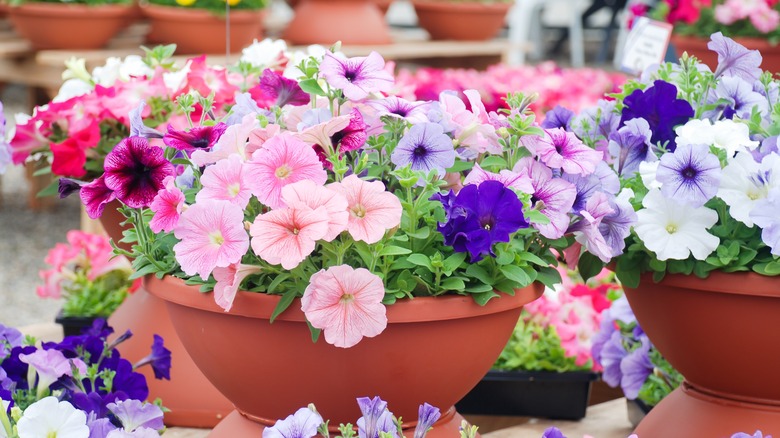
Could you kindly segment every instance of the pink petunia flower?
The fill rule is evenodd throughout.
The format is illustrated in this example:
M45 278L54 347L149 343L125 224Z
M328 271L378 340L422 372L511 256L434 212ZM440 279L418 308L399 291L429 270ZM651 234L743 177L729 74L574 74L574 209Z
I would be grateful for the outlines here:
M349 218L347 228L351 236L356 240L371 244L380 241L387 230L400 225L402 209L399 199L393 194L386 191L384 186L380 181L367 182L354 175L350 175L340 182L329 184L329 188L342 194L348 201Z
M243 161L247 161L251 156L251 152L247 150L247 143L251 132L260 126L255 114L248 114L243 118L241 123L228 126L211 151L200 149L194 151L191 156L192 162L198 166L204 166L212 164L233 154L238 154ZM269 125L269 127L275 126L279 125Z
M544 136L529 136L524 138L522 142L524 146L548 166L556 169L561 168L565 173L574 174L589 175L595 171L596 165L603 159L603 153L595 150L582 143L574 134L561 128L546 129Z
M322 239L329 242L336 238L340 233L346 230L349 217L347 200L344 196L337 192L308 180L304 180L287 186L282 189L282 199L288 206L293 207L303 205L313 210L321 207L325 207L328 220L328 231Z
M560 178L554 178L551 169L529 157L524 157L513 167L513 172L530 175L533 187L532 195L537 201L533 208L540 208L538 203L542 203L539 211L551 221L547 224L532 223L546 238L555 239L562 237L568 228L570 220L568 214L576 198L576 187L571 183Z
M174 167L166 158L162 148L150 145L148 139L141 137L127 137L117 144L111 152L107 154L104 163L104 179L106 187L114 191L120 201L132 208L140 208L148 206L152 201L159 190L164 187L163 182L165 177L175 175Z
M322 239L328 231L328 215L325 206L313 209L300 205L296 207L281 208L258 216L249 229L252 239L251 246L256 255L271 264L281 264L284 269L293 269L315 250L316 241Z
M223 308L226 312L231 309L237 292L241 284L246 277L253 274L261 272L262 268L258 266L235 263L225 267L218 267L213 270L213 275L216 281L214 288L214 297L216 304Z
M354 57L348 59L341 54L327 52L320 66L320 72L325 79L332 87L343 90L344 96L353 101L358 101L363 99L373 92L389 91L394 82L392 74L384 70L385 62L381 55L373 51L366 57Z
M385 292L381 278L364 268L355 269L346 265L339 265L318 272L312 276L302 298L302 309L311 325L323 330L326 342L341 348L348 348L354 346L364 337L373 337L381 333L387 325L386 309L382 302Z
M233 154L229 158L218 161L217 163L206 168L201 178L202 189L198 193L196 197L196 201L207 200L224 200L243 208L247 206L252 195L250 189L245 165L237 154Z
M149 224L151 230L156 233L163 231L168 232L172 231L178 223L181 214L185 207L185 196L181 190L175 185L175 177L169 176L163 180L164 188L158 191L156 196L150 205L150 209L155 213Z
M284 186L302 180L309 179L320 185L324 184L327 179L327 174L313 149L302 141L286 134L280 134L266 141L262 148L253 153L252 158L247 165L246 171L250 190L262 203L273 208L283 207L284 203L281 199L281 191Z
M216 267L226 267L231 264L239 262L248 249L249 245L249 238L243 225L244 213L240 207L225 201L206 200L192 205L182 213L178 223L174 230L174 236L181 240L173 247L176 259L185 273L191 276L199 274L205 281Z
M505 187L511 188L526 193L533 193L533 186L529 175L517 173L504 169L498 174L486 171L480 167L477 162L463 181L463 185L474 184L479 184L485 181L498 181L504 184Z
M97 219L101 217L106 205L117 198L115 192L107 187L104 181L104 175L101 176L89 183L81 187L79 194L82 203L85 207L88 216L92 219Z

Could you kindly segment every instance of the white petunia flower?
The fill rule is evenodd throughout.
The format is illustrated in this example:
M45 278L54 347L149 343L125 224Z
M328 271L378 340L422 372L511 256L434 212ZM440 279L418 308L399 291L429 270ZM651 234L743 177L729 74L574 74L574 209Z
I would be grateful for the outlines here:
M643 183L647 188L651 189L657 189L661 187L662 183L657 180L656 177L657 170L660 163L660 161L653 161L651 162L645 161L639 163L639 172Z
M766 156L761 163L756 162L750 154L744 153L738 153L723 170L720 185L717 196L724 200L729 207L729 212L732 217L750 227L754 224L749 214L757 202L766 198L770 190L780 186L780 155L774 153Z
M103 66L95 67L92 72L92 78L95 83L107 87L111 87L120 76L120 68L122 64L122 60L117 57L109 57Z
M284 40L275 40L268 38L261 41L256 40L249 46L243 49L240 61L247 62L255 67L264 68L276 65L281 57L287 49L287 45Z
M191 64L192 60L188 60L184 67L180 70L176 72L167 72L163 73L163 80L166 87L169 91L173 92L177 92L184 86L185 82L187 76L190 71Z
M718 121L713 124L708 120L698 120L694 119L675 129L675 132L678 136L676 140L678 146L686 144L703 144L713 146L719 149L725 150L728 157L732 157L736 152L755 149L759 144L759 142L750 140L749 132L749 128L746 124L727 119Z
M122 80L127 81L134 77L152 77L155 71L146 64L141 56L135 55L128 55L123 61L119 68L119 78Z
M674 129L677 136L676 141L677 146L688 144L705 144L710 145L714 143L714 132L711 121L707 119L692 119L683 125Z
M86 414L72 406L68 401L58 401L56 397L50 396L42 399L27 407L17 424L18 438L88 438L90 433L89 428L86 423Z
M52 102L63 102L72 98L89 93L93 90L93 86L88 83L76 78L65 80L61 86L56 96L52 100Z
M645 197L642 204L645 207L637 212L637 224L633 227L638 236L647 248L656 254L659 260L675 259L680 260L685 260L692 254L698 260L705 260L719 245L719 239L706 230L717 223L718 217L717 212L705 207L694 208L665 198L659 190L651 190Z

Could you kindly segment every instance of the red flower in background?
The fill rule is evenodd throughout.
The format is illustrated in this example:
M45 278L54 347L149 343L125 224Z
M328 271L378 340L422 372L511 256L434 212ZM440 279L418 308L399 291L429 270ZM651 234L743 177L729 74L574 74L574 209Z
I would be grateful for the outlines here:
M667 22L674 23L680 21L684 22L687 24L694 24L699 18L701 9L703 8L710 7L712 3L711 0L665 0L669 7L669 14L667 18Z
M81 130L74 133L61 143L54 143L50 145L53 157L51 169L53 174L61 176L79 178L84 176L87 172L84 167L86 162L86 151L97 146L100 140L100 130L98 121L93 119L90 125Z

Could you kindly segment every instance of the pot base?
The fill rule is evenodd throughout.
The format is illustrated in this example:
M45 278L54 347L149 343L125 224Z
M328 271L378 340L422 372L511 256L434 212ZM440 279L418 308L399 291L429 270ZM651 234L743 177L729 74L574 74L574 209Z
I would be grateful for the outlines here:
M776 433L780 428L780 406L731 400L702 392L685 383L666 397L646 415L634 432L640 437L685 436L713 437L728 436L738 432L753 433L757 430L767 433Z
M265 425L261 423L251 420L236 410L235 410L216 426L208 436L210 438L226 438L256 436L257 437L262 436ZM455 436L459 436L459 430L464 418L452 407L442 415L442 418L433 425L433 429L425 435L429 438L450 438ZM405 436L412 436L415 427L411 427L405 430ZM269 422L268 420L260 420L258 421ZM332 433L338 431L333 429ZM391 410L393 406L388 406Z

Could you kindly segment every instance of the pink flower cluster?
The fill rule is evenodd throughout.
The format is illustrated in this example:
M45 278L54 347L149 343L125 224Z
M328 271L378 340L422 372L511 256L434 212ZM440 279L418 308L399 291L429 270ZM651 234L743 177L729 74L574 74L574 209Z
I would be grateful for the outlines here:
M730 25L740 20L748 19L756 29L763 33L769 33L775 31L780 25L780 12L773 8L777 4L777 0L753 0L749 1L741 0L727 0L722 4L715 6L715 17L718 22L726 25Z
M627 79L623 74L607 72L600 69L582 68L578 69L562 68L551 62L545 62L535 66L517 66L495 65L482 72L471 69L443 69L425 68L414 71L401 70L396 79L396 93L410 99L435 100L443 90L457 90L465 102L464 89L476 89L487 111L494 111L500 108L508 108L502 99L510 92L521 90L527 94L536 93L540 97L530 106L539 118L557 105L565 107L577 112L594 104L607 93L616 92Z
M563 280L560 290L556 294L547 293L538 299L528 304L524 308L528 313L528 319L545 327L553 326L561 340L561 345L565 351L567 356L575 358L575 364L580 367L592 360L591 348L594 337L599 330L602 312L610 307L611 302L607 298L608 291L620 287L610 280L613 275L610 271L605 270L586 284L574 279L579 276L562 265L558 268ZM594 368L597 372L598 365L594 363Z
M63 290L63 285L75 276L77 271L85 273L88 280L93 281L102 276L115 270L131 270L130 263L123 257L114 257L112 248L107 237L71 229L67 234L67 243L58 243L48 252L45 261L51 268L39 271L39 275L44 281L44 285L37 287L36 291L39 296L45 298L61 298Z

